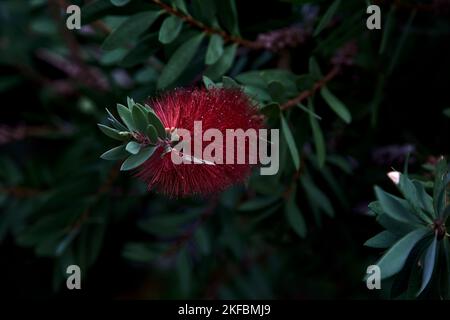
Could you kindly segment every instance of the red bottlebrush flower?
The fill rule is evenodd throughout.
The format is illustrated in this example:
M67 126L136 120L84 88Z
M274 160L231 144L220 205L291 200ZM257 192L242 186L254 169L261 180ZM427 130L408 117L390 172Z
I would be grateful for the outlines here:
M257 108L249 98L239 89L211 88L213 89L177 89L147 103L151 106L167 130L182 129L188 130L193 137L194 121L202 121L203 132L208 129L218 129L225 137L227 129L255 129L257 133L263 126L263 117L257 112ZM233 184L244 181L250 175L251 167L247 160L244 164L228 164L224 163L212 165L208 164L173 164L170 154L165 154L165 147L160 145L151 158L141 165L138 169L137 176L145 181L150 188L155 188L162 193L174 197L181 197L193 194L206 195L221 191ZM210 143L203 142L202 150ZM226 142L224 138L224 151L226 147Z

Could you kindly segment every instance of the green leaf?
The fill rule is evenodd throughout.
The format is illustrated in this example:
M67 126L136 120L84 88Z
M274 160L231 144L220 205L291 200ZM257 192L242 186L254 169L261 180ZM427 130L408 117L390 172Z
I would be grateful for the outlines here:
M183 247L178 254L178 258L176 262L176 271L178 280L179 290L183 297L187 297L191 289L192 283L192 278L191 265L187 248Z
M311 99L309 99L308 106L308 110L312 113L309 113L309 120L313 135L316 151L318 162L318 164L320 168L324 166L326 158L326 152L325 139L324 139L322 131L318 122L316 118L313 116L314 112L314 108Z
M280 114L281 122L281 128L283 132L284 137L286 140L294 165L297 170L299 170L300 166L300 159L298 150L294 138L287 122L283 114Z
M321 79L324 77L322 73L318 63L316 59L312 56L309 60L309 72L311 77L312 75L313 80L317 80L316 81ZM313 83L312 83L310 87L314 86L313 85ZM311 89L309 88L308 88L306 89Z
M162 72L158 80L157 87L161 89L166 87L173 83L186 68L193 58L196 53L199 46L205 34L201 33L194 36L182 44L173 54L167 63Z
M336 97L330 92L326 86L324 86L321 90L321 95L323 98L331 108L344 122L349 123L351 122L352 118L350 113L345 105Z
M173 236L178 234L183 233L184 226L194 223L198 220L201 213L197 208L193 208L193 209L186 212L178 213L169 213L153 216L146 220L139 222L139 228L144 231L153 235L160 236Z
M117 104L117 110L120 117L124 123L130 131L136 131L132 117L131 112L128 108L123 105L119 104Z
M126 127L114 117L110 111L106 108L107 114L108 112L109 119L112 123L112 124L115 128L116 129L120 131L128 131L127 127Z
M424 228L419 228L409 233L393 245L383 256L377 263L381 271L381 279L387 278L399 272L403 267L410 253L416 244L428 234L431 230Z
M148 122L153 126L154 126L159 137L162 138L166 137L166 133L165 128L160 119L152 109L151 110L151 111L147 113Z
M450 108L447 108L443 110L443 114L448 117L450 118Z
M164 44L168 44L175 40L181 31L183 22L179 17L175 16L168 16L163 22L159 31L159 41Z
M81 8L82 16L81 14L82 24L84 25L92 22L107 15L112 11L114 11L115 6L109 1L105 0L96 0L85 4Z
M184 0L174 0L172 1L174 6L181 11L187 14L189 14Z
M130 0L110 0L113 5L118 6L123 6L130 2Z
M134 155L132 155L125 160L122 165L120 171L125 171L133 169L139 166L149 159L155 151L156 147L152 147L148 147L142 148L138 154Z
M384 212L392 218L398 221L404 222L410 224L416 224L417 220L416 221L415 216L408 207L405 206L404 202L400 201L402 200L388 193L387 193L377 186L375 186L374 190Z
M394 234L398 235L399 236L403 236L408 233L416 229L418 225L413 225L403 222L397 220L384 213L376 216L378 217L376 218L377 222L387 230Z
M121 141L125 141L129 139L129 135L127 134L121 134L121 132L117 130L101 124L98 124L98 126L103 133L111 138Z
M133 111L131 111L133 122L137 131L141 133L145 133L147 128L148 123L147 122L147 118L145 112L140 108L136 106L134 106L131 110Z
M232 65L234 60L237 47L236 43L231 45L226 47L221 57L217 61L217 62L210 66L208 68L205 72L205 75L212 79L212 80L216 80L219 78L229 70Z
M292 190L288 200L285 206L284 212L288 222L291 227L301 238L305 238L307 231L305 222L302 214L295 201L295 190Z
M216 8L215 1L196 0L192 0L191 2L191 6L193 13L193 17L198 17L201 21L207 23L205 24L210 25L214 26L217 22L216 13Z
M218 7L218 12L220 21L223 26L231 33L235 35L239 35L239 31L237 13L236 5L234 0L218 0L216 3Z
M394 16L396 6L392 5L388 13L384 28L383 29L383 33L380 47L379 52L379 54L383 54L385 50L394 26L394 24L395 14Z
M238 83L233 79L229 77L225 76L223 77L222 78L222 83L224 88L238 88L240 87Z
M148 263L160 257L166 249L160 244L155 244L133 243L129 243L125 245L124 250L122 255L127 259L142 262Z
M204 84L207 89L209 89L217 87L215 83L209 78L207 76L203 76L202 79Z
M447 184L445 180L447 173L448 168L446 159L443 158L439 160L436 166L435 173L435 178L433 194L433 203L436 214L441 217L443 211L445 207L445 192Z
M276 196L262 197L258 197L247 201L241 204L238 208L239 211L257 211L272 205L280 199L280 195L274 195Z
M204 227L199 227L195 233L194 237L196 243L200 250L203 254L207 255L210 253L210 249L211 249L209 236L207 232Z
M150 124L147 126L146 133L149 138L151 143L156 143L158 140L158 134L154 126Z
M434 216L433 202L433 198L427 193L424 186L421 182L417 181L413 181L416 190L416 194L421 208L431 216Z
M118 160L126 158L129 154L125 149L125 145L121 145L121 146L116 147L109 150L102 154L100 157L101 158L105 160Z
M437 238L435 235L432 241L432 242L428 248L425 255L423 263L424 265L422 277L422 283L420 288L417 294L417 296L421 294L422 292L427 286L431 279L436 261L437 243Z
M107 50L112 50L124 46L130 42L138 38L138 36L151 26L151 25L157 18L161 13L161 11L147 11L138 13L129 17L114 30L111 33L105 40L102 45L102 49Z
M400 174L400 179L398 187L405 199L407 200L414 210L414 211L421 220L427 223L431 223L432 219L427 215L423 212L421 200L419 199L418 192L414 183L408 178L407 174Z
M127 67L131 67L144 62L148 60L158 49L158 33L155 32L147 36L142 38L136 46L130 50L128 52L123 58L120 62L120 66Z
M244 88L244 92L252 98L255 99L260 102L271 101L271 97L270 96L265 90L254 86L246 85Z
M384 212L379 201L374 201L370 203L369 203L368 207L374 214L379 215L383 214Z
M311 206L320 208L322 210L330 217L334 217L334 210L332 205L330 201L323 191L318 188L310 177L306 175L304 175L301 180L302 185L307 194L311 201Z
M281 102L283 99L286 90L283 84L279 81L278 81L275 80L268 83L268 91L274 101Z
M314 32L313 36L316 37L323 29L327 27L330 22L335 14L339 6L341 1L339 0L335 0L330 6L325 13L319 23Z
M211 65L217 62L222 55L224 51L224 43L223 39L220 35L216 34L213 34L210 38L209 44L207 50L205 61L206 65Z
M364 243L364 246L375 248L388 248L392 246L397 240L398 242L398 236L386 230L381 232L375 236L371 238Z
M130 97L127 97L127 105L129 110L131 111L132 108L135 104L134 100Z
M390 62L387 73L388 75L391 74L395 66L396 65L401 52L406 42L407 37L410 33L410 31L412 24L417 12L417 10L411 10L410 15L406 24L403 28L400 38L401 39L396 40L397 47L396 48L394 52L390 57Z
M300 109L307 113L307 114L312 116L318 120L322 120L322 116L321 118L317 113L313 112L312 111L301 104L297 104L296 106Z
M126 146L125 150L134 155L138 154L141 148L141 144L137 142L133 141L130 141Z
M450 241L448 237L444 237L444 238L442 241L442 249L444 253L445 264L444 262L445 268L443 274L447 275L447 279L449 279L448 277L450 274ZM449 288L447 287L447 298L450 298L449 296L450 296ZM447 281L447 286L448 286L448 282Z

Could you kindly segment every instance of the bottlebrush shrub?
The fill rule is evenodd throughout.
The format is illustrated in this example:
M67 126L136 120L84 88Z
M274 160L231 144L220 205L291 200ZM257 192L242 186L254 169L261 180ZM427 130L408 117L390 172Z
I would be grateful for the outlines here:
M446 161L443 159L436 165L433 198L428 194L423 183L409 178L406 171L402 174L393 171L387 175L396 185L404 198L397 197L384 191L376 185L375 190L377 200L369 205L370 210L376 215L378 223L386 229L366 242L366 246L377 248L389 248L376 264L380 267L382 280L392 277L393 281L391 295L406 298L414 298L427 291L431 291L432 283L437 284L437 291L440 297L449 298L450 262L450 242L449 235L446 231L446 225L450 210L447 200L446 188L450 180Z
M221 191L232 184L241 182L249 176L251 169L250 164L217 164L212 163L187 155L194 163L173 164L170 153L179 141L177 129L187 129L193 137L194 121L202 121L202 130L217 129L225 136L226 129L241 129L245 131L251 128L257 131L263 127L262 116L258 114L256 107L243 91L237 88L220 88L216 87L209 89L178 89L167 93L159 98L147 101L144 105L136 103L128 97L128 107L118 104L117 111L123 123L119 121L107 110L112 127L99 124L99 128L108 136L125 143L102 154L101 158L108 160L127 159L122 163L121 170L127 170L136 169L136 175L147 183L149 188L155 188L162 193L170 196L177 197L196 194L205 195ZM222 152L227 149L225 141Z

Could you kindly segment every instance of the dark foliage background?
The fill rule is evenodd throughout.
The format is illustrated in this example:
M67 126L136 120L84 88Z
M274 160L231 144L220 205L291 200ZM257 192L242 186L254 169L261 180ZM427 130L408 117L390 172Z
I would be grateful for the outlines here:
M117 298L228 298L360 299L395 298L389 290L391 281L385 280L382 291L369 291L363 280L367 267L379 258L383 251L362 246L366 240L382 230L366 207L375 197L372 189L375 184L392 193L398 193L385 174L393 168L401 171L409 153L409 172L420 181L431 181L438 156L449 154L450 78L450 6L448 1L376 1L382 12L382 30L366 29L366 8L370 1L241 1L231 2L223 0L185 1L193 19L245 40L225 42L225 51L236 43L236 54L230 54L232 64L214 72L203 63L210 36L208 29L194 59L182 63L183 72L161 85L161 75L174 53L191 35L206 31L184 19L178 36L168 45L157 41L164 19L174 14L166 9L138 35L133 27L125 40L101 46L123 21L136 13L162 10L159 1L116 1L4 0L0 2L0 91L2 104L0 123L0 280L3 296L31 298L77 296ZM253 177L247 186L236 186L211 199L193 198L174 200L153 193L127 172L119 172L119 164L98 159L114 143L100 133L95 123L106 123L105 106L115 111L116 102L125 104L127 95L138 101L177 86L203 86L202 74L223 85L231 77L258 101L271 127L281 128L279 108L288 124L281 132L282 170L276 177ZM65 290L65 267L72 263L82 266L82 290ZM65 26L67 5L81 5L82 30L68 30ZM325 85L350 113L352 120L346 122L320 92ZM312 88L315 82L320 87L301 101L302 109L289 102ZM310 114L303 109L313 107L321 119L315 136ZM419 298L438 298L442 296L432 288ZM294 149L284 137L286 129L293 133ZM181 8L180 1L165 1L169 8ZM297 153L301 163L297 169L290 153ZM305 218L295 222L289 219L290 213ZM320 79L337 70L325 84ZM219 8L216 12L208 16L208 9ZM322 76L314 69L317 62Z

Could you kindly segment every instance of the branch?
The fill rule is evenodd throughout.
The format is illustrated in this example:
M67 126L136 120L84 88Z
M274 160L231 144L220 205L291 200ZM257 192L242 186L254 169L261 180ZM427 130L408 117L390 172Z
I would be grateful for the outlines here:
M164 3L160 0L152 0L155 4L159 6L165 11L170 14L178 17L187 23L199 29L208 34L215 34L219 35L227 42L232 42L248 48L255 49L261 49L262 47L259 42L247 40L227 33L225 31L208 26L201 22L195 19L191 16L180 11Z
M281 110L285 110L290 108L302 102L302 101L315 94L317 90L321 89L324 86L330 81L339 73L340 69L340 67L336 65L331 69L325 77L317 82L313 85L312 89L303 91L296 97L288 101L282 105L280 107Z
M27 198L35 196L42 193L42 191L40 190L30 188L26 187L14 186L16 187L0 187L0 194L7 194L17 198Z
M22 124L15 126L11 126L0 124L0 145L22 140L23 140L29 137L44 137L53 134L70 135L74 131L72 127L59 126L58 128L54 128L47 126L30 126Z

